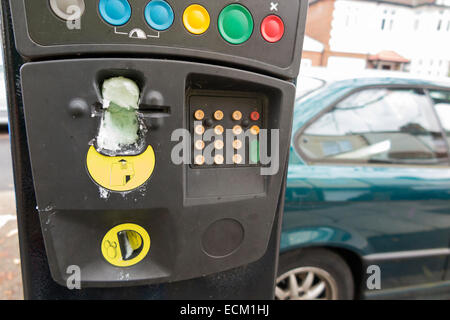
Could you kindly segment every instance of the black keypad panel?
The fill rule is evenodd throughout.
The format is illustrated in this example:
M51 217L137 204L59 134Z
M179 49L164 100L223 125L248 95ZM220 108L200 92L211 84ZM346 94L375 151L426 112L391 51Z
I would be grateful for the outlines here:
M261 130L264 130L264 110L262 98L257 97L245 96L212 95L192 95L189 99L189 115L192 150L192 166L196 168L260 166Z

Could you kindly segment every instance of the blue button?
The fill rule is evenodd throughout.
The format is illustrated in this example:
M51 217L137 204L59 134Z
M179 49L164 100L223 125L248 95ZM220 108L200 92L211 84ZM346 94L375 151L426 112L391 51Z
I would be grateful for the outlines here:
M131 6L127 0L100 0L99 5L99 10L102 17L106 22L110 24L115 26L119 26L123 25L128 22L131 16Z
M166 1L160 0L153 0L148 3L145 9L145 16L146 20L150 27L158 31L163 31L169 28L173 24L174 20L174 13L172 8Z

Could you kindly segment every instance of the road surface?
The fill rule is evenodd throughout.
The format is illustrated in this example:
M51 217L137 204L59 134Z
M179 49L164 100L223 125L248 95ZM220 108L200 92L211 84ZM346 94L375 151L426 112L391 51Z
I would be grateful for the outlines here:
M9 138L6 129L0 127L0 300L9 299L23 299L20 269L20 259L17 232L17 227L15 207L13 182Z

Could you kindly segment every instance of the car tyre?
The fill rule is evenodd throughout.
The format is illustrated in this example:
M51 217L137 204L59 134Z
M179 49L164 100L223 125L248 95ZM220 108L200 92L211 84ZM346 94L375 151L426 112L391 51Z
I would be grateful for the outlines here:
M331 250L323 249L304 249L285 253L280 256L278 273L275 296L276 300L349 300L354 298L354 282L351 270L343 258Z

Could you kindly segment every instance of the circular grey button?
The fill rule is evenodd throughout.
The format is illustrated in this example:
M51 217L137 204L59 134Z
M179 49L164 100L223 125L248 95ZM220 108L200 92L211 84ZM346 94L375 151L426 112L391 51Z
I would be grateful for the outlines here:
M76 20L80 18L83 14L85 10L85 4L84 0L50 0L50 4L51 8L56 15L60 18L64 20Z
M205 253L212 257L218 258L228 256L238 249L243 242L245 233L243 226L237 221L233 219L223 219L215 222L209 226L203 236L202 241L203 249Z

